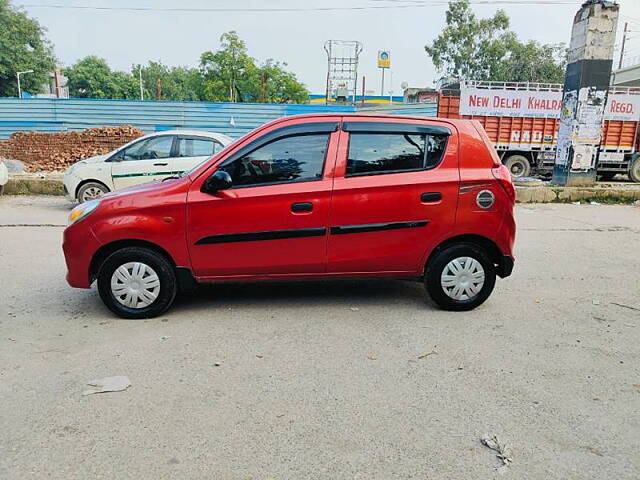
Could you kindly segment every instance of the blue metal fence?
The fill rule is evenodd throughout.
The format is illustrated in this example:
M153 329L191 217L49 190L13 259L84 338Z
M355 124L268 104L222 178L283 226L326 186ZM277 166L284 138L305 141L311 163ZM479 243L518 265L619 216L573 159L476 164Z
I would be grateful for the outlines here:
M131 125L139 128L147 133L176 128L192 128L220 132L236 138L271 120L285 116L297 114L326 113L353 113L357 109L353 106L310 104L290 105L202 102L81 99L0 98L0 139L6 139L13 132L23 130L46 132L77 130L105 126ZM417 109L410 105L399 105L377 109L368 107L361 110L373 113L404 114L426 116L435 116L435 107L421 107Z

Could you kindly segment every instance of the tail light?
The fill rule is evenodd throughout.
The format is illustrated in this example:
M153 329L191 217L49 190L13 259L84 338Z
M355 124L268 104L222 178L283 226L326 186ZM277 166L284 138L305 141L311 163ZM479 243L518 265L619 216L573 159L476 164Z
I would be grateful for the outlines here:
M509 170L506 166L502 165L493 168L492 171L494 177L502 187L511 203L515 205L516 198L516 194Z

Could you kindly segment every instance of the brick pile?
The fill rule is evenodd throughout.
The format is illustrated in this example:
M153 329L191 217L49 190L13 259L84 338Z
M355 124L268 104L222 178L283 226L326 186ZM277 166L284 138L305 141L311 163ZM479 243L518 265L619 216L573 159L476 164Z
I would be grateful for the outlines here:
M24 162L27 172L52 171L61 171L77 161L97 155L105 154L143 135L142 131L132 126L124 125L117 127L109 127L93 128L79 131L48 133L21 131L13 133L7 141L0 141L0 157L15 159Z

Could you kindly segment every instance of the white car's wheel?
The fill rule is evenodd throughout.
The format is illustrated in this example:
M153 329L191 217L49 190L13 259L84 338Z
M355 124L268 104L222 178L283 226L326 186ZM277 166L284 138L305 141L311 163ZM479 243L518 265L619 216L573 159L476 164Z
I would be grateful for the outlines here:
M97 182L88 182L83 184L78 191L77 197L78 203L83 203L100 197L105 194L109 192L109 190L104 184Z

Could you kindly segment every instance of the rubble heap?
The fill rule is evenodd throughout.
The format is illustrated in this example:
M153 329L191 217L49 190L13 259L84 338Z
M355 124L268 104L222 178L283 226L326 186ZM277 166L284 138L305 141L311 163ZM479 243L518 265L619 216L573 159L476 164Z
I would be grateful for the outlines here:
M59 171L64 170L73 163L86 158L107 153L143 135L142 131L137 128L127 125L122 126L94 128L78 131L47 133L21 131L13 133L7 141L0 141L0 157L4 157L19 160L25 163L26 170L30 172L47 171Z

